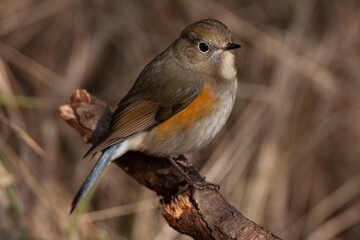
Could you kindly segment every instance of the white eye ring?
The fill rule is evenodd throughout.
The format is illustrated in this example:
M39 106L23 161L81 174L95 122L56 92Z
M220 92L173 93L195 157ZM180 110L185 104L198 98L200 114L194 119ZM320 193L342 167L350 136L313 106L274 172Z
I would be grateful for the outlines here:
M198 48L200 52L201 51L203 53L207 53L209 50L209 45L203 42L202 42L198 44Z

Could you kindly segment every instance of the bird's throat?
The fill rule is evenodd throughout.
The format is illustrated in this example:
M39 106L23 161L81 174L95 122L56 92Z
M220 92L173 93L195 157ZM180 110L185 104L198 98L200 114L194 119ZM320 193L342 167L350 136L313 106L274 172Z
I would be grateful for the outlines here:
M221 76L226 79L229 80L236 78L236 74L237 74L235 66L235 59L234 54L229 51L225 51L222 55L220 70Z

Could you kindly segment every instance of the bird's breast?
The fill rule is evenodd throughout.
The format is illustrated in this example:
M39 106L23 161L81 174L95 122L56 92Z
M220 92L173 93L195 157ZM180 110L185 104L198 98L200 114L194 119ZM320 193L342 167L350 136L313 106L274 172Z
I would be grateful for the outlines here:
M205 84L199 96L186 108L182 111L161 124L150 131L144 139L141 150L157 155L176 155L183 154L202 147L212 140L225 123L233 107L234 99L233 91L229 91L225 93L220 94L209 84Z

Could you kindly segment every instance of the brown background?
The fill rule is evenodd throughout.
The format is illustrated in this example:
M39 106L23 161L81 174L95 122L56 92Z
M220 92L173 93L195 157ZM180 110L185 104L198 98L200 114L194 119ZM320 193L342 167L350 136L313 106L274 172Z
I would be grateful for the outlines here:
M66 102L75 89L86 88L89 92L106 101L113 107L127 92L144 66L155 56L165 49L179 34L183 27L202 18L215 18L224 22L232 30L234 41L244 46L236 52L239 86L236 104L227 124L215 140L207 148L187 156L201 168L201 172L208 180L221 185L221 193L247 217L286 239L360 239L360 231L360 1L313 0L293 1L288 0L196 1L136 1L104 0L82 1L64 0L60 1L2 0L0 6L0 239L188 239L169 228L158 211L158 200L154 194L137 183L114 165L107 170L93 195L83 202L76 214L69 216L71 200L94 163L82 158L88 146L84 145L80 136L58 116L57 106ZM93 212L113 208L109 211Z

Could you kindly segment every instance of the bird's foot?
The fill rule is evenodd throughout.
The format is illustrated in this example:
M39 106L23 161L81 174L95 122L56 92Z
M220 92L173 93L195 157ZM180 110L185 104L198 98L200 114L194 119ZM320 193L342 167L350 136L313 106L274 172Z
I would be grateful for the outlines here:
M200 182L194 182L191 186L199 190L208 189L217 191L221 188L220 187L219 185L204 181L198 181ZM206 178L202 179L204 180Z
M203 177L200 181L196 181L188 182L175 193L175 196L177 196L181 194L191 187L196 189L199 190L209 189L212 190L219 191L220 187L219 185L204 181L205 179L205 177Z

